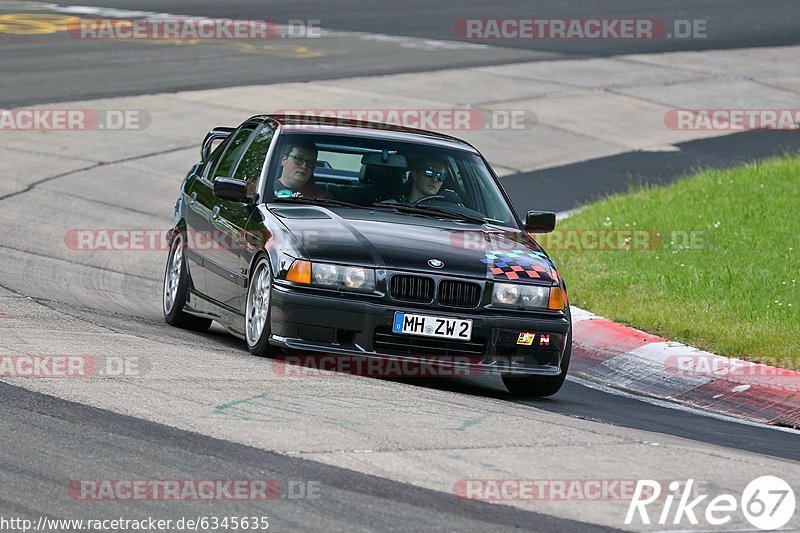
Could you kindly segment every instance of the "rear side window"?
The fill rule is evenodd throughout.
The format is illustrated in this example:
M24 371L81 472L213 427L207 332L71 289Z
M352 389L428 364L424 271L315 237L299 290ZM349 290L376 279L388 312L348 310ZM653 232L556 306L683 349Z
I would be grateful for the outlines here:
M226 177L230 177L230 173L234 164L242 153L250 136L254 132L254 127L245 127L237 132L233 140L229 143L225 152L212 176L211 182L215 178L221 176Z
M211 171L216 167L230 140L230 136L229 138L222 140L215 148L204 163L203 170L203 178L210 179Z

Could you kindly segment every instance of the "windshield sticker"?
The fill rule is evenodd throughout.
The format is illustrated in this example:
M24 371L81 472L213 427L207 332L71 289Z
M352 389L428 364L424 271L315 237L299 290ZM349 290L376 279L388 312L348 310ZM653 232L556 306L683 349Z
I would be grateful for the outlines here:
M298 191L294 192L289 189L283 189L275 192L275 198L286 198L288 197L301 198L302 194Z

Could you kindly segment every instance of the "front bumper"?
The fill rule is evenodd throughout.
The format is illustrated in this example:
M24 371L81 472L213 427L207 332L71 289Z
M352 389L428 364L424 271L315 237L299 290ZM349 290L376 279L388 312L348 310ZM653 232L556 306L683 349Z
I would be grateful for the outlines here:
M272 290L270 344L297 351L356 356L365 358L396 359L440 367L456 367L474 371L555 376L561 374L561 363L571 324L569 315L505 314L484 310L465 311L445 308L434 309L392 304L383 300L376 302L351 299L339 293L321 294L315 291L299 290L274 283ZM473 321L472 338L470 342L441 340L418 336L393 334L391 329L396 311L454 318L467 318Z

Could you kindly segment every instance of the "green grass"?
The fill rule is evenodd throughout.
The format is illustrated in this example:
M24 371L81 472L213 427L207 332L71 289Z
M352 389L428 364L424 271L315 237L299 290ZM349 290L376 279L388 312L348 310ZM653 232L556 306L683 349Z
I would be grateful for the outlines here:
M710 170L682 179L667 187L647 188L608 198L559 223L557 230L569 245L567 230L647 230L660 233L661 242L646 249L594 251L554 245L553 235L540 239L566 280L571 303L605 317L659 335L716 353L798 369L800 354L800 157L783 157L729 170ZM685 242L683 232L691 232L703 242Z

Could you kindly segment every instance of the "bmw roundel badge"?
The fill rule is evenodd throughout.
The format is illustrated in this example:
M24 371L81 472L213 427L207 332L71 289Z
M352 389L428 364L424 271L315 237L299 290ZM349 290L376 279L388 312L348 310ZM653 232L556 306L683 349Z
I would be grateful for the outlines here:
M428 260L428 264L430 267L439 269L443 267L445 265L444 264L441 260L433 258Z

